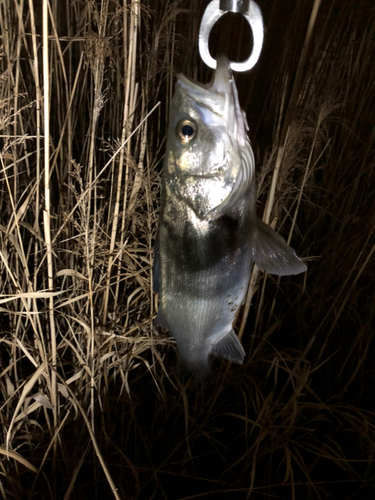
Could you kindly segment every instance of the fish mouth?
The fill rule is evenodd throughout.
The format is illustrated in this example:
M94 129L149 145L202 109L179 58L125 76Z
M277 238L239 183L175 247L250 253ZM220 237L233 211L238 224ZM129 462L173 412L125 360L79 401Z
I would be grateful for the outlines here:
M211 81L211 82L204 84L196 81L182 74L177 74L178 82L182 88L197 97L203 98L210 94L226 96L226 94L230 93L233 80L232 71L231 71L228 58L224 55L219 55L217 62L217 68Z
M212 85L212 82L205 84L196 81L180 73L177 76L178 80L177 81L182 88L190 93L197 94L201 94L203 95L209 92L212 93L211 89Z
M215 179L219 180L222 179L223 175L223 173L219 172L215 173L191 173L187 174L187 178L188 177L203 179Z
M233 81L229 64L229 60L224 56L218 59L218 67L214 74L213 78L210 83L203 84L192 79L182 74L178 74L177 84L184 93L190 98L219 116L224 117L228 103L228 99L232 100L231 89L231 85Z

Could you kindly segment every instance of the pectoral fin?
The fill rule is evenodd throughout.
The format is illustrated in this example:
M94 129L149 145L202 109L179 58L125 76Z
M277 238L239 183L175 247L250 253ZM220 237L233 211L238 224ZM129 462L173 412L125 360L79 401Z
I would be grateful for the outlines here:
M238 338L233 329L212 346L211 353L214 356L218 356L238 364L242 364L245 354L245 352Z
M306 266L300 258L296 254L294 250L286 244L285 240L270 227L259 219L257 222L257 229L252 242L252 248L255 262L259 269L268 273L281 276L288 275L295 275L306 271Z

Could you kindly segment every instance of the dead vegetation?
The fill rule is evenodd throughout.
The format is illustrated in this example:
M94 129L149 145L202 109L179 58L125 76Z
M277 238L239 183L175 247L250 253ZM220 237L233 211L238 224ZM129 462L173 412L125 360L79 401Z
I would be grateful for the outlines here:
M156 304L152 291L152 250L157 228L160 176L169 105L176 71L204 80L208 75L197 55L197 33L203 6L198 2L142 0L60 1L9 0L0 4L1 51L0 70L0 416L0 496L5 499L160 498L253 498L365 498L374 493L375 400L374 395L374 210L375 10L371 2L302 2L290 9L283 1L261 4L267 29L263 57L250 75L237 75L241 103L246 108L258 162L259 213L278 228L308 264L307 276L279 280L254 272L248 300L237 322L247 354L244 366L234 367L216 360L211 377L201 386L178 374L174 340L152 328ZM222 22L211 50L243 50L244 44L232 42L239 20L235 16ZM246 26L242 25L240 40L246 40Z

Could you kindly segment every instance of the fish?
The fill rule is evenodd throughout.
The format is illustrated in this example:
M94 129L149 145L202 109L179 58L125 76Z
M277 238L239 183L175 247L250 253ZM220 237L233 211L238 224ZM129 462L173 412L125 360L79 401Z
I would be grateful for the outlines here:
M245 351L233 328L233 322L247 292L253 262L262 271L281 276L298 274L306 271L306 266L284 239L256 216L256 187L254 154L248 137L248 126L245 114L240 107L237 89L227 58L221 55L217 61L217 68L211 83L202 84L183 75L178 75L170 110L166 149L162 172L159 226L154 250L153 281L154 290L158 295L158 312L154 324L168 330L175 340L181 361L187 370L201 375L209 372L214 357L220 357L238 364L243 364Z

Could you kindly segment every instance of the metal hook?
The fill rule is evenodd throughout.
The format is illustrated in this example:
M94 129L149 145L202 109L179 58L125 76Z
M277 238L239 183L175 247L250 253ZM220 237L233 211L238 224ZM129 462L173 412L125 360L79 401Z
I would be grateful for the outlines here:
M230 62L230 66L233 71L243 72L249 70L255 65L259 58L263 43L263 24L262 15L259 6L252 0L212 0L208 5L203 15L200 28L199 37L199 50L201 57L205 64L214 69L217 67L217 62L210 54L208 45L210 33L214 25L222 16L228 12L240 13L245 17L249 24L253 35L253 49L248 59L242 62Z
M222 10L228 12L238 13L245 14L248 12L249 8L250 0L220 0L220 10Z

